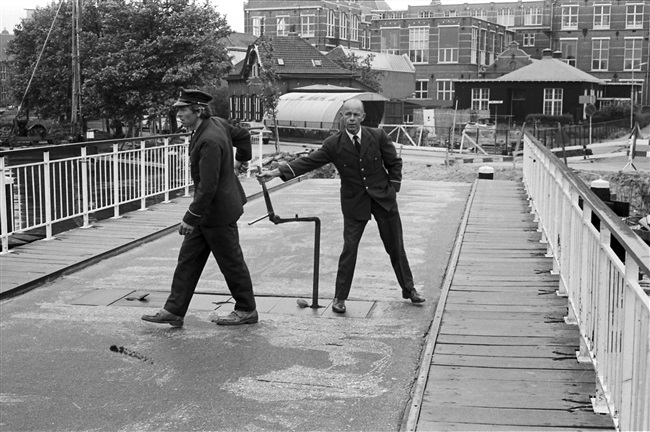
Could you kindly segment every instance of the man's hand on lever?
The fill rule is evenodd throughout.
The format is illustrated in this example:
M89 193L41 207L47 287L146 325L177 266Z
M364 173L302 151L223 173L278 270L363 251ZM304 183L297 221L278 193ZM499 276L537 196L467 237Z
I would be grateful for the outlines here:
M266 171L259 171L259 168L256 177L260 183L260 184L265 183L272 180L273 179L280 176L280 172L279 169L275 169Z

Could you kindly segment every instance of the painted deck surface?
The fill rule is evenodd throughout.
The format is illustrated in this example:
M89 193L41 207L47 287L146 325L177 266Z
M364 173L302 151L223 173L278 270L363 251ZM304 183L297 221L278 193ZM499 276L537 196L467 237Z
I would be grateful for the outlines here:
M576 352L579 348L578 327L565 324L563 318L567 311L567 300L554 294L558 283L557 276L550 274L552 259L545 256L546 250L529 209L522 185L506 181L478 180L470 210L458 260L447 297L433 353L417 426L417 431L468 430L611 430L615 428L610 417L593 413L589 397L595 393L595 374L591 364L577 363Z

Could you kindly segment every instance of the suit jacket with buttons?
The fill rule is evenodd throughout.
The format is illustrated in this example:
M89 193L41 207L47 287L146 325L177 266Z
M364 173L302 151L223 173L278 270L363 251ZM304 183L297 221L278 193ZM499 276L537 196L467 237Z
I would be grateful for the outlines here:
M191 176L194 184L194 198L182 221L192 226L202 225L207 226L226 225L237 221L243 212L243 206L246 201L245 193L234 170L234 158L242 162L250 161L252 154L250 135L248 130L230 125L226 120L215 117L203 120L191 138L189 147ZM238 148L233 159L233 146Z
M361 152L357 152L347 133L343 131L326 139L320 148L306 156L279 167L281 178L285 181L320 167L328 163L333 163L339 173L341 181L341 206L344 217L359 220L369 220L371 216L371 199L387 210L393 210L397 207L396 194L400 190L401 181L402 159L398 156L392 141L382 129L362 127L361 142Z

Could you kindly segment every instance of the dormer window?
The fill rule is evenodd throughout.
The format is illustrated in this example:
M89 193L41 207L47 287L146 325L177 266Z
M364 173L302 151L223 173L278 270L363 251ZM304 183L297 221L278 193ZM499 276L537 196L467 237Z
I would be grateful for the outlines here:
M284 60L281 58L277 58L277 64L283 66L284 64Z
M318 67L322 66L322 61L320 60L316 60L312 59L312 62L313 66Z

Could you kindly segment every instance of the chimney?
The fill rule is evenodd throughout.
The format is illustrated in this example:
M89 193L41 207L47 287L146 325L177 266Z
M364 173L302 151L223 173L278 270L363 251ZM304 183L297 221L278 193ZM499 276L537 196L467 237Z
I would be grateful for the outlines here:
M542 50L542 59L548 59L552 58L552 50L549 48Z
M558 50L553 52L552 57L556 59L562 59L562 52Z

